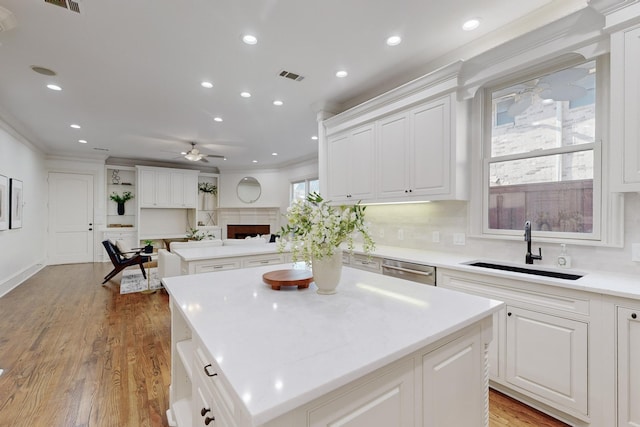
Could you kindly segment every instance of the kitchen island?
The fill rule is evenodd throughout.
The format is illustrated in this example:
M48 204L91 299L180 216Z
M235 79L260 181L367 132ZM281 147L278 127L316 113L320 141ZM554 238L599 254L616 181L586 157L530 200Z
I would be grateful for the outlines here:
M262 282L262 275L270 271L290 268L291 264L165 278L163 282L169 294L172 313L172 374L168 423L182 427L191 425L292 427L337 425L350 426L486 426L488 422L487 346L491 340L492 314L503 307L501 302L344 267L337 295L316 295L314 283L307 289L292 288L275 291Z

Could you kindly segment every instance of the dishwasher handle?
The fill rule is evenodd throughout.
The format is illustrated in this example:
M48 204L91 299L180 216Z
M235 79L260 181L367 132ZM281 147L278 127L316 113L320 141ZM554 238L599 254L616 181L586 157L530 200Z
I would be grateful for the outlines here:
M400 267L388 265L383 265L383 268L405 272L418 275L426 276L430 276L434 273L430 271L426 272Z

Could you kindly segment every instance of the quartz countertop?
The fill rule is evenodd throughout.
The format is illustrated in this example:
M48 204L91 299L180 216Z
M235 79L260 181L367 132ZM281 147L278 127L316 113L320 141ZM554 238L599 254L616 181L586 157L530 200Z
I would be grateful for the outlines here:
M640 299L640 276L632 274L626 274L583 269L569 269L551 268L541 265L531 265L508 262L503 262L493 259L432 251L427 251L388 246L379 246L372 255L379 257L430 265L439 268L443 268L477 274L483 276L514 279L601 294L634 299ZM477 267L471 266L467 264L476 261L498 263L534 269L557 271L567 273L584 275L579 280L569 280ZM354 253L363 253L357 247Z
M277 243L264 243L262 244L247 244L227 246L204 247L194 248L184 248L174 249L171 251L183 259L188 262L219 258L224 258L278 253Z
M262 282L262 275L268 271L290 268L291 264L279 265L165 278L164 283L175 304L180 307L187 321L218 363L224 376L256 425L260 425L428 345L492 314L503 306L501 302L345 267L336 295L317 295L314 283L308 289L286 288L276 292Z

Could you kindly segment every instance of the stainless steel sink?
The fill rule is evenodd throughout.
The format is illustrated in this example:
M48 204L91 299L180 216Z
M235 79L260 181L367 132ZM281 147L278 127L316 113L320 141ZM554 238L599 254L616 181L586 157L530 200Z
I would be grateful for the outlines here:
M584 276L582 275L549 270L532 268L503 264L480 261L474 261L476 262L464 263L467 265L477 267L493 269L521 273L562 279L567 280L577 280Z

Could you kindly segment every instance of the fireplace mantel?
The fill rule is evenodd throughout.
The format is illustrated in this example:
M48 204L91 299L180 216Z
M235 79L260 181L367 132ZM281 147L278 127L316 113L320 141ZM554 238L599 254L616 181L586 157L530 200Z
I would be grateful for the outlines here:
M270 228L270 233L276 233L280 228L280 224L281 218L280 209L276 207L257 207L253 208L217 208L218 218L218 224L222 229L222 238L227 240L227 226L230 224L243 224L248 225L269 224Z

